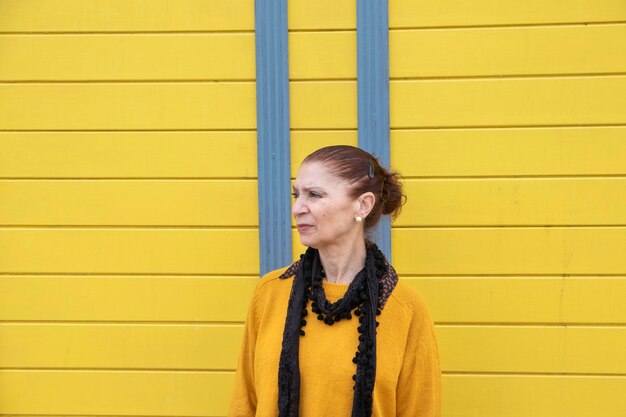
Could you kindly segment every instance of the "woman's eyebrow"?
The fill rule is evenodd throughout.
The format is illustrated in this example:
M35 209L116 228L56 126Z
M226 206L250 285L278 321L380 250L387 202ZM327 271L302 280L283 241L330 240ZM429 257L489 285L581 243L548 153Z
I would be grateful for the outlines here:
M316 190L324 192L323 191L323 189L318 187L303 187L302 189L303 191L307 191ZM299 189L294 185L293 186L293 190L296 191Z

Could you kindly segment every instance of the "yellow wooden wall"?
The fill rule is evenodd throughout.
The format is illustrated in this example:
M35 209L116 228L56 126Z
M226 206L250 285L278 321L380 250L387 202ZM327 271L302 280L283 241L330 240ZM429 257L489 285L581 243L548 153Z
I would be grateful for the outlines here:
M259 272L257 193L254 9L253 0L101 1L0 1L0 229L0 415L224 416L247 304Z
M245 313L258 272L254 35L253 0L106 1L102 0L0 0L0 414L46 415L223 416L228 406ZM624 416L626 396L626 138L626 4L620 0L578 1L511 1L390 0L391 165L405 175L408 203L392 230L393 260L402 278L427 298L436 323L443 363L444 417L532 417ZM289 47L293 172L307 152L331 143L357 144L355 1L291 0L289 4Z

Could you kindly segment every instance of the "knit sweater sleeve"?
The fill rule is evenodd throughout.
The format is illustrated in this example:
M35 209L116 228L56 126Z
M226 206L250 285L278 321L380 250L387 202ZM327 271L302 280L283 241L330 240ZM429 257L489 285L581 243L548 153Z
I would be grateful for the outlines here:
M441 374L437 340L435 334L434 324L425 300L417 293L412 308L412 314L401 371L399 377L396 396L397 400L397 417L441 417Z
M259 326L258 315L258 304L261 280L257 283L252 300L248 308L247 316L243 331L243 337L240 349L231 402L227 416L230 417L254 417L256 413L257 401L257 395L255 386L254 363L255 349Z

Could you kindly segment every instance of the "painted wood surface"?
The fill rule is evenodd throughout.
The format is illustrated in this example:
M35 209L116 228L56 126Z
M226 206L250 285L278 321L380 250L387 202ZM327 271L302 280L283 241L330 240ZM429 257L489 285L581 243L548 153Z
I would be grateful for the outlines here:
M245 314L259 273L254 32L254 1L143 1L68 0L27 2L4 0L0 6L0 415L226 416ZM626 100L626 8L621 0L470 2L389 0L391 165L405 176L407 203L392 229L393 258L402 280L425 296L435 321L442 361L445 417L552 417L623 416L626 360L621 348L626 341ZM292 180L303 157L323 145L357 143L356 2L290 0L288 6ZM303 250L294 231L293 256Z

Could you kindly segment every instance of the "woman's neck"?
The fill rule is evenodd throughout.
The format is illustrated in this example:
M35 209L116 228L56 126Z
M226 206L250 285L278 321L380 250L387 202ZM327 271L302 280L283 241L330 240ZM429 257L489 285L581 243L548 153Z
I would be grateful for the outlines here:
M354 279L356 275L365 265L366 252L365 243L362 236L346 244L331 247L319 248L320 259L326 275L327 283L348 284Z

